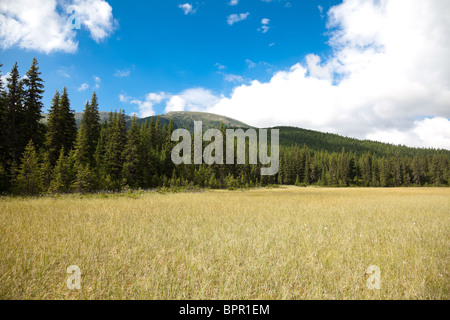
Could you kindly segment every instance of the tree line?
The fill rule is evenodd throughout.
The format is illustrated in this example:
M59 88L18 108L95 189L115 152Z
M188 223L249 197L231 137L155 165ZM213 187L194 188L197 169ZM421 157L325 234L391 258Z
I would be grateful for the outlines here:
M66 87L55 92L49 112L47 124L42 121L44 87L37 61L33 59L31 67L21 79L16 62L6 78L6 86L0 81L0 193L29 194L110 191L118 191L126 189L179 188L229 188L254 187L267 185L330 186L392 187L409 186L448 186L450 182L450 158L446 152L419 153L413 156L398 153L381 155L370 151L363 153L343 148L340 152L313 149L306 145L282 145L280 152L280 166L278 174L273 176L260 176L260 165L245 164L241 165L173 165L170 154L176 143L171 141L171 135L175 128L173 122L162 124L158 116L139 125L135 116L128 126L123 111L113 111L104 123L100 122L98 97L95 92L86 104L78 129ZM219 129L226 137L226 127L222 124Z

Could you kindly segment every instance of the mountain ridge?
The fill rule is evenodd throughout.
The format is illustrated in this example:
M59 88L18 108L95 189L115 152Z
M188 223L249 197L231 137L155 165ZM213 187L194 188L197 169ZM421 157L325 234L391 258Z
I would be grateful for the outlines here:
M418 148L375 141L347 137L333 133L326 133L318 131L289 126L274 126L273 129L280 129L280 145L285 147L305 145L314 150L324 150L334 152L341 152L343 148L348 151L360 154L369 152L379 156L388 155L398 153L406 156L413 157L417 155L432 155L436 153L443 153L450 156L450 150L444 149ZM184 111L172 112L160 115L141 118L136 118L139 125L146 122L150 123L152 119L156 122L158 116L162 125L168 125L172 118L175 128L186 128L192 132L194 121L203 121L203 129L219 128L222 122L226 128L240 128L245 129L252 128L256 128L238 120L224 116L210 113ZM100 117L102 123L108 119L111 112L103 111L99 111ZM82 113L74 113L78 127L81 122ZM125 115L128 128L131 124L132 116ZM48 118L48 114L43 114L44 118L42 122L46 122Z

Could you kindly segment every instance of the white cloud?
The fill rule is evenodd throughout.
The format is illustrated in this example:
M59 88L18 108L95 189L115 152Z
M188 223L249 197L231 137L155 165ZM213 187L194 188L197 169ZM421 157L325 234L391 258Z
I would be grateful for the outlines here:
M118 70L114 73L114 77L115 76L120 78L127 77L130 75L130 71L128 70Z
M72 5L79 16L82 25L84 25L90 32L91 36L96 42L100 42L109 36L114 30L118 22L113 19L112 8L106 1L102 0L74 0Z
M120 94L119 96L119 100L124 103L128 103L130 100L131 99L127 96L123 94Z
M122 103L126 103L133 104L137 105L139 109L138 113L139 117L149 117L155 115L154 105L161 103L165 99L167 99L166 93L162 92L158 93L150 93L146 95L144 100L137 99L121 94L119 95L119 99Z
M239 2L239 0L230 0L229 5L232 6L236 6Z
M152 114L154 104L165 103L165 111L205 111L226 115L259 127L290 125L327 132L333 132L352 137L420 147L450 148L450 36L448 38L450 2L445 0L422 1L418 0L345 0L342 4L332 7L326 14L332 52L331 56L322 56L312 53L285 71L276 72L268 82L255 81L237 86L229 97L219 96L204 88L189 89L177 94L163 93L148 94L144 101L134 100L130 103L139 104L141 115ZM247 63L250 68L256 65L248 59Z
M170 112L179 111L185 111L186 105L186 101L182 98L179 96L177 95L170 98L166 105L165 111L166 113Z
M245 80L242 76L233 74L224 74L224 79L229 82L234 82L241 83L245 81Z
M251 69L255 68L257 64L249 59L246 59L246 63L247 63L249 69Z
M10 76L10 72L7 72L7 73L1 76L1 80L3 84L4 87L6 87L7 82L7 78L11 77Z
M95 85L94 88L97 89L100 87L101 80L102 79L97 76L94 76Z
M203 88L192 88L184 91L176 95L170 96L170 98L166 105L165 112L176 111L200 111L214 106L220 101L220 97L215 96L211 91Z
M260 28L257 30L263 32L261 33L265 33L271 28L269 27L270 19L266 18L263 18L261 22L262 25L261 28Z
M218 103L223 96L216 96L209 90L202 88L191 88L183 91L177 94L173 94L165 92L153 93L149 93L145 96L145 100L134 99L123 94L119 95L119 100L124 103L136 104L139 108L139 117L147 117L155 115L154 106L158 104L165 103L165 112L180 111L199 111L211 108Z
M72 53L76 51L78 47L78 43L76 40L76 31L68 27L67 22L69 15L65 12L69 4L66 0L2 0L0 3L0 40L2 49L6 49L16 46L25 49L35 50L40 52L49 53L56 51L61 51ZM89 30L92 38L98 42L104 39L112 33L115 21L113 19L111 6L105 0L74 0L71 4L75 8L80 20L82 26Z
M319 6L317 7L319 11L321 16L322 16L323 12L323 7L321 5L317 5Z
M380 130L367 135L368 139L397 144L403 144L415 147L426 147L450 149L450 120L442 117L435 117L433 118L426 118L422 120L414 121L413 125L410 129L402 131L394 128L385 130Z
M226 66L223 65L219 63L216 63L215 65L219 70L223 70L226 69Z
M306 56L303 63L297 63L288 70L275 73L270 81L263 83L255 80L249 84L236 87L230 97L222 98L218 104L203 110L233 117L256 126L293 125L306 128L337 133L358 138L367 138L410 145L450 148L449 142L450 94L450 38L447 33L450 28L450 2L446 0L423 1L419 0L381 0L376 2L367 0L345 0L342 4L332 7L328 13L328 25L331 34L330 41L333 51L331 56L322 58L313 54Z
M244 20L248 17L250 13L248 12L246 13L236 14L232 14L227 17L227 22L230 26L236 23Z
M84 91L88 89L89 87L90 86L86 83L83 83L78 89L78 91Z
M133 100L129 103L138 105L139 109L139 113L140 117L149 117L155 115L155 112L153 108L153 103L150 101Z
M181 8L183 11L185 15L192 14L194 14L196 11L190 3L184 3L186 4L182 4L178 5L178 8Z

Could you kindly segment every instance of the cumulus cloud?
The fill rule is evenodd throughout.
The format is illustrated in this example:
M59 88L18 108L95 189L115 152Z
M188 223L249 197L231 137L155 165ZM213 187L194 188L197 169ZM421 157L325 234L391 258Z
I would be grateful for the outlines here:
M217 104L220 100L220 98L216 96L209 90L202 88L194 88L192 89L188 89L178 94L172 96L168 95L170 98L166 104L165 112L178 111L201 111L212 107Z
M165 102L165 112L180 111L202 111L206 109L211 108L218 103L223 96L216 96L209 90L202 88L191 88L176 94L165 92L156 93L152 92L146 95L144 100L135 99L122 94L119 96L119 100L124 103L134 104L139 107L139 117L147 117L155 115L154 106Z
M88 89L89 87L90 86L86 83L83 83L78 89L78 91L84 91Z
M327 58L311 54L288 70L275 73L269 82L256 81L236 87L230 97L224 97L215 105L203 110L230 116L256 126L293 125L306 128L337 133L349 136L409 145L450 148L449 120L450 116L450 38L447 33L450 28L450 2L446 0L423 1L419 0L345 0L342 4L332 7L327 14L327 25L330 31L330 44L334 53Z
M260 28L257 30L263 32L261 33L265 33L271 28L269 27L270 19L266 18L263 18L261 22L262 25L261 28Z
M95 83L94 88L97 89L100 87L101 82L101 78L97 76L94 76L94 79Z
M236 23L244 20L248 17L250 13L248 12L246 13L236 14L232 14L227 17L227 22L230 26Z
M70 2L63 0L2 0L0 3L0 36L1 48L6 49L15 46L25 49L35 50L40 52L49 53L56 51L62 51L70 53L76 52L78 45L76 38L76 30L70 27L68 21L71 14L75 11L78 20L81 28L86 28L90 33L91 38L98 42L102 41L112 33L115 27L116 23L113 18L111 6L105 0L74 0ZM70 13L66 13L69 6L73 9Z
M422 147L443 148L450 149L450 120L442 117L435 117L433 118L427 118L415 121L411 128L402 131L394 128L385 130L376 131L367 135L368 139L388 142L396 144L403 144L415 147Z
M166 96L164 92L160 92L162 93L150 93L146 95L145 100L143 100L133 99L120 94L119 99L123 102L129 102L129 103L137 105L139 109L139 113L138 113L140 117L149 117L155 115L154 106L154 105L160 103L164 98L165 100Z
M178 5L178 8L182 9L185 15L192 14L194 14L196 10L193 7L190 3L184 3L186 4L182 4Z
M229 5L232 6L236 6L239 2L239 0L230 0Z
M96 42L100 42L109 36L114 30L116 26L117 22L113 19L112 8L106 1L102 0L74 0L72 6L74 8L77 15L80 20L81 24L85 26L89 31L91 36Z

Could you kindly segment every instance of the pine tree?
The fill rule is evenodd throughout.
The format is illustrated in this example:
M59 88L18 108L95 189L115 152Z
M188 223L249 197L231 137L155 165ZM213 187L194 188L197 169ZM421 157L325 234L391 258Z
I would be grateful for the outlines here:
M74 112L70 108L70 102L68 96L67 90L64 86L63 94L60 96L58 90L54 95L49 115L47 136L46 137L46 147L49 152L50 162L52 166L56 163L61 149L63 148L67 155L72 149L76 139L77 131Z
M295 186L301 186L300 180L298 175L297 174L295 182Z
M71 161L71 154L66 155L64 148L61 148L59 157L55 167L54 168L53 176L53 180L51 181L49 191L56 193L65 193L70 191L72 184L74 180L73 161Z
M388 160L384 157L383 157L380 162L380 183L381 187L388 187L390 178L389 175L389 164Z
M132 120L131 128L128 132L127 142L125 148L123 156L124 160L123 169L123 176L126 180L127 185L130 187L135 188L139 186L141 176L139 150L140 134L138 125L135 115Z
M98 108L98 99L96 93L94 92L91 99L91 102L86 104L82 119L81 126L83 130L85 137L83 137L86 143L85 147L87 154L88 162L91 166L95 165L93 156L95 153L98 142L100 135L101 128L100 119Z
M349 185L350 177L350 173L349 175L350 168L348 156L343 147L341 154L339 158L339 164L338 168L339 172L339 184L342 186L347 186Z
M105 163L107 170L107 174L111 175L112 183L112 188L117 190L121 188L122 184L122 179L121 175L123 167L123 151L125 147L126 143L126 129L124 115L122 112L115 112L110 125L109 130L109 135L105 155Z
M150 126L146 120L141 126L140 131L139 152L139 156L141 168L142 179L141 186L144 188L149 188L151 185L152 176L155 174L150 166L150 152L152 148L151 143L152 145L150 130Z
M439 155L435 154L433 157L431 164L431 173L432 183L437 186L441 186L443 182L446 169L445 168L445 163L443 158Z
M28 140L32 139L37 149L38 149L44 144L44 127L41 123L42 116L41 114L43 106L42 100L44 91L43 81L40 77L41 73L39 70L38 64L36 58L33 58L31 67L26 74L26 78L24 80L24 84L26 87L24 100L26 129L24 133L24 138Z
M365 187L369 186L372 181L372 156L369 152L360 158L360 167L362 182Z
M101 128L100 137L98 141L96 150L94 156L96 167L92 168L95 173L97 177L97 187L101 189L108 189L105 183L107 175L106 152L106 147L108 143L109 133L109 123L106 121Z
M153 137L152 138L154 139L155 143L155 149L159 151L161 150L162 140L162 132L160 116L158 114L157 119L155 125L155 133Z
M375 156L373 156L372 159L372 187L379 187L379 171L378 162Z
M94 174L91 170L89 164L84 165L82 164L78 164L76 168L76 175L75 180L72 186L72 189L77 192L82 193L86 193L94 191L96 183Z
M61 115L64 120L64 125L62 146L63 146L68 154L73 148L77 133L77 129L74 111L70 109L70 102L67 90L64 86L63 92L60 98L60 105Z
M218 188L218 183L214 173L210 176L210 178L208 184L210 188L214 189Z
M100 118L98 110L98 102L97 97L94 91L90 104L89 102L86 103L77 137L77 139L75 143L76 155L75 155L78 162L82 164L90 164L91 167L95 167L95 154L100 136L101 126L100 122Z
M50 162L49 152L45 151L42 156L41 155L42 160L40 168L41 175L42 187L44 191L48 191L50 186L50 184L53 179L53 168Z
M25 116L23 102L23 83L20 79L17 63L16 61L7 80L7 87L8 91L6 97L6 102L4 134L5 135L7 164L12 166L12 163L19 163L21 155L28 141L24 141L23 133L25 132Z
M9 189L9 179L8 174L1 162L0 165L0 194L6 193Z
M6 123L5 119L6 115L6 94L2 78L2 73L0 69L0 165L2 165L2 172L4 171L6 174L6 168L1 164L5 164L7 159L7 146L5 138L5 131ZM4 65L0 64L0 68Z
M393 182L394 186L398 187L402 185L403 170L401 160L399 154L396 154L394 158L393 159L393 163L391 162L392 166L391 164L393 175Z
M46 148L48 151L48 158L51 166L53 167L56 162L59 154L62 147L62 143L59 136L63 130L63 119L61 118L59 104L60 99L60 95L57 90L52 100L52 104L50 109L48 121L48 129L46 137Z
M42 190L42 186L38 160L37 154L34 145L31 139L26 148L22 158L17 177L16 182L16 187L18 192L22 194L32 195L40 193Z
M86 111L89 107L89 103L86 103L85 111L84 111L80 127L78 131L77 138L75 144L75 158L77 165L85 165L93 162L95 152L90 152L89 148L89 144L88 129L84 118L85 118Z
M420 158L416 156L417 157L414 157L412 164L412 169L413 175L412 180L413 178L413 182L416 186L420 186L422 184L423 178L423 173L422 162Z
M304 171L304 174L303 181L305 185L309 185L310 183L310 153L308 149L305 153Z

